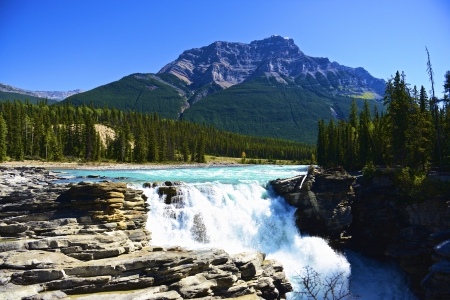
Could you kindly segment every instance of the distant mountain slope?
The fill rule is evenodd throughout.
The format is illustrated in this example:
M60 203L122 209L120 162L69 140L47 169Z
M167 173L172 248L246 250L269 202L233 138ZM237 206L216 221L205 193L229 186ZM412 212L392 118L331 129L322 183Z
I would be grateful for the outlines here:
M0 91L0 102L3 102L8 100L10 101L19 100L25 103L25 99L28 99L30 103L36 104L39 101L44 101L45 99L27 95L16 93L6 92ZM48 104L52 104L58 102L53 100L48 100Z
M78 90L68 91L33 91L25 90L8 85L0 83L0 91L9 93L13 93L25 95L38 98L51 100L60 101L72 95L83 92L82 90L76 89Z
M176 119L184 105L188 105L186 95L189 91L183 82L173 75L167 74L161 76L161 78L153 74L132 74L114 82L98 87L87 92L82 93L69 97L60 103L68 101L75 105L88 104L92 103L101 107L107 105L108 107L126 111L131 110L146 112L157 112L161 117Z
M268 72L274 72L295 79L304 87L319 85L323 87L331 94L378 99L384 94L385 80L375 78L362 68L354 68L343 66L326 58L306 56L291 39L278 36L272 36L266 39L253 41L249 44L217 41L208 46L185 51L174 61L163 67L159 72L173 74L186 82L194 90L213 83L222 88L227 88L234 85L239 84Z
M217 128L246 135L267 136L310 143L315 143L317 136L317 120L322 119L346 118L349 113L351 98L331 95L322 90L314 91L302 88L285 76L275 76L267 73L249 81L231 87L225 90L215 93L200 101L184 112L183 116L185 120L213 125ZM358 99L357 104L362 107L363 101Z

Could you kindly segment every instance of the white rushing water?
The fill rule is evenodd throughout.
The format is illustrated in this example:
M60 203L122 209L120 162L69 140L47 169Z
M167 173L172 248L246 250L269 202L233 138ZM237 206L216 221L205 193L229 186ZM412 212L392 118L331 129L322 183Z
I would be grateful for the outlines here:
M323 239L316 237L301 236L295 225L294 208L267 187L268 180L290 177L306 173L306 166L253 166L247 167L120 171L98 171L94 173L110 177L125 176L137 187L141 188L143 182L182 181L186 183L180 187L180 202L168 205L164 203L164 196L160 197L158 193L158 187L144 189L147 196L150 207L147 229L152 232L152 244L164 246L180 246L191 249L208 248L222 248L231 254L253 250L266 253L268 259L276 259L284 265L286 273L295 284L295 276L307 266L312 268L324 278L341 272L345 278L351 275L353 279L352 292L361 296L361 299L415 299L407 287L405 276L392 265L379 263L352 252L341 254L334 251ZM74 175L94 174L92 171L72 171Z

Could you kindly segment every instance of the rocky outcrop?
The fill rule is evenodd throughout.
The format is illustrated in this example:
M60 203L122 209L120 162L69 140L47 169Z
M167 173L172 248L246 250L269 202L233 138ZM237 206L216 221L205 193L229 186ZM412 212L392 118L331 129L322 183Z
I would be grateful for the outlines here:
M74 185L60 185L52 183L58 175L42 169L12 169L2 168L0 175L0 271L0 299L68 299L69 295L78 299L179 299L202 298L208 299L221 298L276 299L284 298L286 293L293 290L284 273L282 265L276 261L266 260L263 253L253 252L231 255L219 249L199 250L189 250L177 247L167 249L150 244L151 234L145 229L148 207L142 191L130 188L124 183L81 183ZM166 187L175 186L167 183Z
M393 174L389 173L368 180L361 177L352 177L340 168L322 171L310 169L307 175L271 182L274 190L285 197L290 204L296 207L297 225L301 232L328 238L332 246L351 248L365 255L379 259L396 261L411 279L411 288L420 298L433 299L450 299L450 253L450 212L448 195L422 201L410 201L400 194L398 189L393 183Z
M274 78L281 83L287 83L282 77L296 78L296 82L306 87L318 85L328 89L333 89L333 93L354 94L361 94L365 92L373 93L376 98L380 98L384 94L385 80L375 78L362 68L353 68L342 66L335 62L330 62L328 58L312 57L305 55L294 42L293 39L274 35L266 39L253 41L249 44L220 41L215 42L208 46L184 51L177 59L162 68L158 73L170 73L185 81L193 89L198 89L202 87L210 87L202 89L203 93L209 93L238 84L255 77L263 75Z
M351 185L356 179L340 168L336 169L324 170L315 169L304 175L282 180L278 179L270 182L271 185L276 192L284 197L292 206L297 207L296 216L296 222L298 227L302 233L327 238L337 247L342 247L347 240L345 236L348 229L352 221L351 205L354 198L354 193Z

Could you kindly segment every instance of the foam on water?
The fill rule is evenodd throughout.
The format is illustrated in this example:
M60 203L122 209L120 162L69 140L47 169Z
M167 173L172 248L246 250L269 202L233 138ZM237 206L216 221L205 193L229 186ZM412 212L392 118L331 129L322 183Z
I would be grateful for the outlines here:
M345 257L333 251L323 239L315 237L301 237L295 225L294 218L295 208L289 206L283 198L277 196L262 186L256 180L237 184L223 184L219 182L200 184L193 184L180 188L184 203L182 208L169 207L160 199L156 188L145 189L151 208L147 227L152 233L152 242L158 245L182 245L189 248L221 248L232 254L252 250L265 252L268 258L276 259L284 264L287 275L292 278L306 266L310 266L324 277L340 272L350 276L350 266ZM199 227L203 229L199 239L198 232Z

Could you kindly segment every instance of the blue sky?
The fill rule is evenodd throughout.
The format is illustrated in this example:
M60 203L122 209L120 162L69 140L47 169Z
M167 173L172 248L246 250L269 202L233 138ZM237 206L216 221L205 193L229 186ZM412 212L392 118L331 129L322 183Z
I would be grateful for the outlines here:
M350 67L363 67L376 77L387 79L398 70L405 72L407 82L430 89L426 68L426 58L425 45L429 49L435 76L437 91L441 95L445 71L450 70L450 0L375 0L295 0L183 1L166 0L162 1L106 1L0 0L0 82L31 90L70 90L78 88L88 90L119 79L132 73L156 73L166 64L176 59L184 50L206 46L217 40L246 43L275 34L292 38L304 53L311 56L324 57Z

